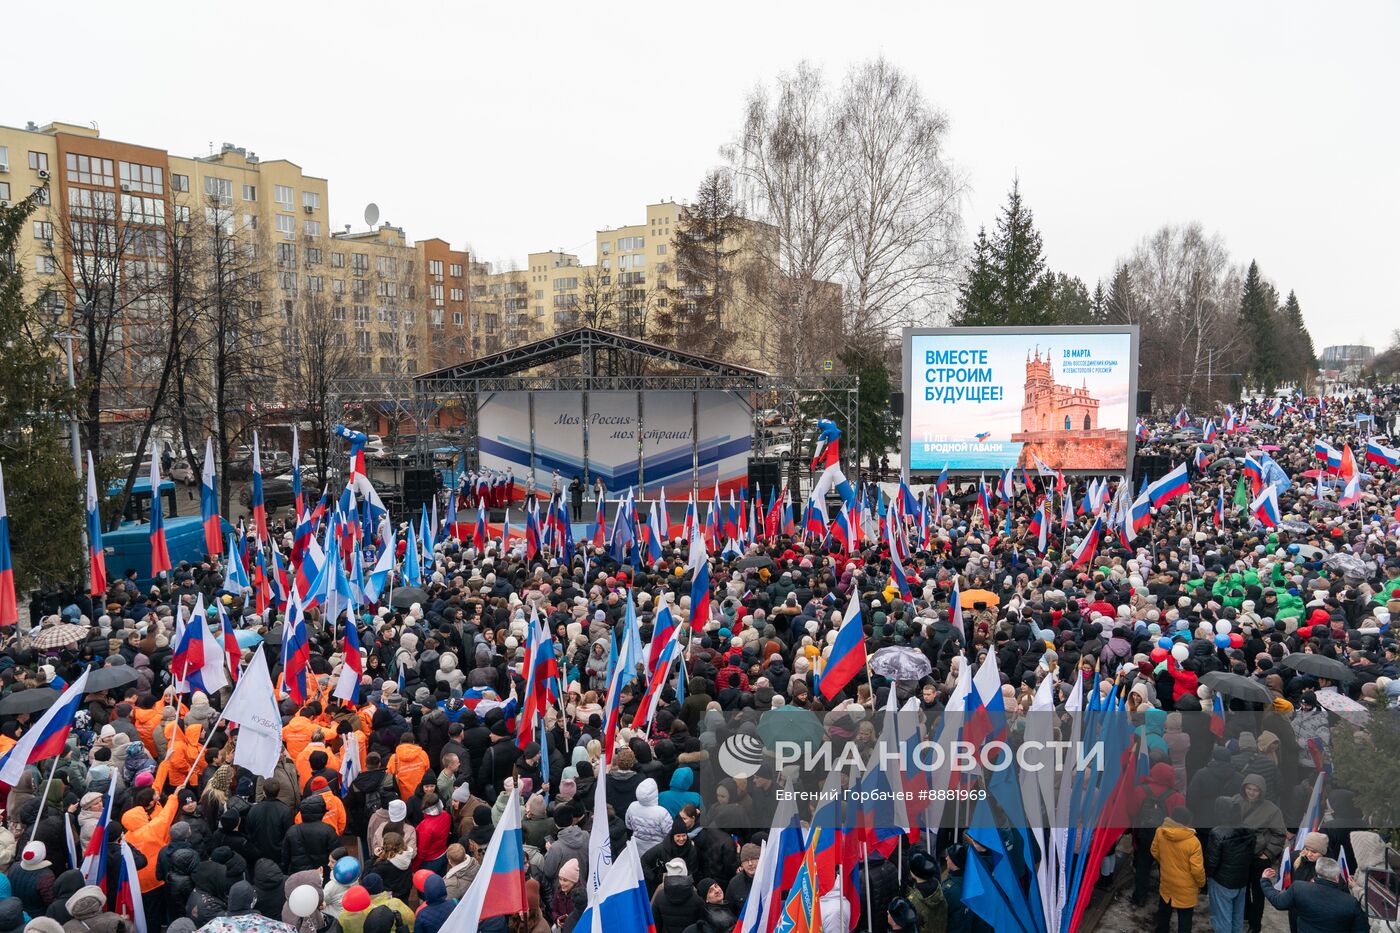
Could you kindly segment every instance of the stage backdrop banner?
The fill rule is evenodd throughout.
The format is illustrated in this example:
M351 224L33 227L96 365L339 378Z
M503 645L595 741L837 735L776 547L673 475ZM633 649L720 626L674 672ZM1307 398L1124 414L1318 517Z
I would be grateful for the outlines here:
M701 498L710 498L717 482L723 495L745 483L752 446L752 409L745 398L722 391L653 391L639 394L635 392L591 392L587 400L588 471L591 479L601 476L610 493L618 494L645 481L643 497L655 497L665 485L668 499L684 499L697 480ZM579 392L534 392L533 397L534 458L537 490L548 491L553 470L558 468L565 482L584 472L584 402ZM527 481L531 460L531 392L498 392L486 397L479 407L480 459L484 469L513 470L519 484ZM700 432L697 451L695 426L698 414ZM638 432L642 434L639 459Z
M911 472L937 472L947 465L951 471L971 472L1036 467L1036 460L1055 469L1080 472L1127 472L1133 453L1138 329L1128 326L1094 327L905 329L904 336L904 467Z

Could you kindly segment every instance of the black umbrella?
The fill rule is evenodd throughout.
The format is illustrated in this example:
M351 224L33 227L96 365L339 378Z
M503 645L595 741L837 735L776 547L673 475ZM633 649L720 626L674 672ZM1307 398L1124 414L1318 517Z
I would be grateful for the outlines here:
M391 601L392 608L399 609L407 609L415 603L425 603L428 598L426 592L418 587L402 587L394 591Z
M8 714L31 713L46 709L56 703L60 695L58 691L48 687L30 688L14 692L0 700L0 714Z
M1323 655L1299 652L1285 656L1280 662L1285 666L1302 673L1343 683L1349 683L1355 679L1355 673L1340 661Z
M736 566L742 570L767 568L771 570L776 568L776 564L771 557L766 555L755 555L743 558L737 562Z
M1246 701L1272 704L1273 696L1269 690L1257 681L1238 674L1216 671L1203 674L1202 682L1216 693Z
M134 668L128 665L118 665L99 668L90 672L87 683L87 691L92 692L111 689L138 682L138 675Z

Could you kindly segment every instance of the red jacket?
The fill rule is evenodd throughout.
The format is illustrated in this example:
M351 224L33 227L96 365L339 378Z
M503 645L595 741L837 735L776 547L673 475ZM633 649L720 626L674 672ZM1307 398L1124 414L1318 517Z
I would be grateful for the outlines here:
M424 815L416 827L417 839L417 851L412 863L412 867L415 871L425 862L439 858L445 854L451 827L451 815L444 811L432 816Z
M1163 761L1152 766L1145 780L1141 783L1131 788L1130 812L1136 815L1140 812L1145 801L1149 795L1161 802L1166 816L1170 816L1176 806L1185 806L1185 798L1175 787L1175 771L1171 764Z

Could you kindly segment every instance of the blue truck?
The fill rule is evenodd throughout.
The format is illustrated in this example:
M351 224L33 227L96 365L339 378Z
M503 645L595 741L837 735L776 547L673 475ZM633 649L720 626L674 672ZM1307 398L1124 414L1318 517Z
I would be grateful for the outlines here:
M152 494L149 476L140 476L134 484L123 521L117 529L103 533L103 542L109 579L119 578L132 568L136 571L138 585L146 586L152 583L149 515ZM182 562L199 563L206 553L203 524L200 515L179 516L175 482L164 478L160 485L163 522L172 565L178 566ZM221 536L225 539L235 530L230 523L221 519ZM120 496L122 486L119 482L108 489L108 496Z

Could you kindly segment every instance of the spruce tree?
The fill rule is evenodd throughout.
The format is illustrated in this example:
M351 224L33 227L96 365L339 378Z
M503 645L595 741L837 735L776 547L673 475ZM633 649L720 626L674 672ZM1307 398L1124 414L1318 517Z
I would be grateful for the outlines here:
M1096 283L1091 303L1091 324L1104 324L1108 322L1107 297L1102 281Z
M1053 289L1047 287L1044 281L1046 270L1040 234L1035 228L1031 210L1022 202L1018 179L1013 185L1007 203L998 219L996 235L991 242L992 262L997 274L998 289L997 300L1003 314L1002 323L1010 325L1053 324L1049 302Z
M959 287L959 299L953 322L956 326L988 326L1002 323L1002 316L996 300L997 292L996 277L992 262L992 248L985 229L981 228L975 241L966 277Z
M1279 361L1274 333L1275 323L1275 299L1272 287L1262 279L1256 260L1250 262L1242 292L1239 315L1239 321L1247 352L1245 371L1255 385L1267 392L1272 391L1278 380Z
M1280 311L1281 322L1286 344L1289 369L1286 375L1291 380L1300 385L1306 384L1317 370L1317 360L1313 341L1302 316L1300 305L1294 291L1290 291Z
M1123 324L1140 322L1131 277L1127 264L1119 265L1110 283L1105 310L1107 323Z
M41 191L11 206L0 205L0 344L6 351L0 354L0 463L3 469L17 592L36 586L77 582L83 559L80 537L83 510L79 498L81 487L66 446L68 425L77 397L60 378L60 343L54 339L52 316L24 298L22 265L12 260L28 227L28 218L40 203Z

